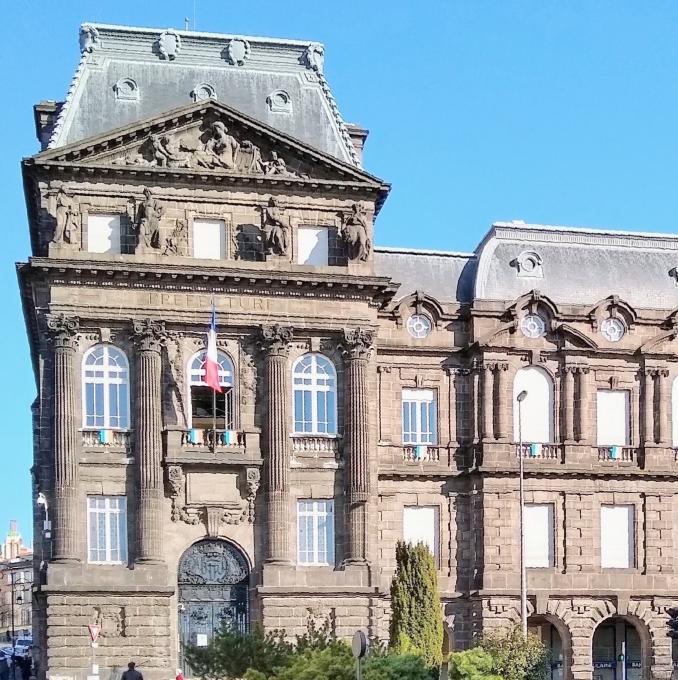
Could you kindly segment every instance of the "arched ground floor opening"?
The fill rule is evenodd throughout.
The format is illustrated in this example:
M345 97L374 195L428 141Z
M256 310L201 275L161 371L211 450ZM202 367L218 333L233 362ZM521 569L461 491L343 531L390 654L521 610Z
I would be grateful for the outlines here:
M250 614L249 599L249 584L250 568L246 557L238 547L226 540L204 540L190 546L180 558L178 573L178 601L180 656L182 669L186 677L193 675L184 660L181 650L186 643L206 647L217 631L225 626L234 626L244 632L248 630Z
M533 616L528 619L528 632L536 635L542 642L549 654L549 680L567 680L570 663L570 645L566 629L562 625L563 634L548 616Z
M649 679L648 658L648 649L637 627L630 621L622 617L613 617L603 621L595 630L592 642L593 680L645 680Z

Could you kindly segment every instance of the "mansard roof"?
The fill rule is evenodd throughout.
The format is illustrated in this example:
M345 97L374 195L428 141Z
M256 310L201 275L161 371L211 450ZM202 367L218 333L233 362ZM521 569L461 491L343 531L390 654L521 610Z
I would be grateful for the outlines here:
M212 97L278 130L344 162L358 166L359 160L346 124L342 118L323 71L324 47L316 42L265 38L185 31L93 24L84 24L80 30L81 58L64 102L60 106L47 147L58 148L149 118L200 99Z
M614 294L635 309L672 309L678 306L678 235L525 224L521 222L498 223L493 225L476 250L477 258L474 297L479 300L513 300L534 289L558 304L593 304ZM522 260L529 260L529 267L521 266Z

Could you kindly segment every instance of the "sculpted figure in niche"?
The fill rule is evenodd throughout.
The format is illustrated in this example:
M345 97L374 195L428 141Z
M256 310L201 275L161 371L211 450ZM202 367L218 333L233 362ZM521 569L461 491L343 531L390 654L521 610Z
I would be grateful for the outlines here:
M160 219L163 213L163 210L159 202L152 197L150 189L146 188L144 191L144 199L138 210L136 226L139 236L139 247L143 250L154 250L159 248L160 244Z
M210 169L221 168L228 170L236 170L236 159L239 148L239 144L235 138L228 133L228 129L222 121L215 121L211 127L211 135L205 144L204 149L196 151L195 158L197 165Z
M174 228L170 234L165 238L165 246L163 252L164 255L172 255L185 254L185 248L187 236L187 226L185 220L177 220Z
M274 198L271 196L268 206L262 208L262 230L264 234L264 239L267 252L282 255L287 254L290 227L289 220L285 214L284 208L280 207Z
M276 151L271 151L271 160L265 163L265 174L269 175L292 176L295 174L287 170L286 163L283 158L280 157Z
M54 244L72 243L73 236L74 232L77 228L77 211L74 200L63 188L57 193L55 214L56 224L52 241Z
M340 235L346 244L348 257L352 260L367 261L371 250L371 242L368 236L368 226L367 219L364 208L355 202L350 213L341 215L342 221L340 229Z

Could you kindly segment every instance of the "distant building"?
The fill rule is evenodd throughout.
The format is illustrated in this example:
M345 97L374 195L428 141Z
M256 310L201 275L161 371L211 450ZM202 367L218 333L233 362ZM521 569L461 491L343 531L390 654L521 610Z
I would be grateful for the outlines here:
M0 574L0 646L11 645L11 634L14 629L15 638L24 637L31 634L32 614L33 552L23 544L23 540L17 529L16 520L11 520L9 531L5 540L1 545Z
M35 634L42 674L84 680L89 666L87 623L101 625L98 661L104 678L135 658L148 680L173 677L183 642L206 642L224 623L246 628L256 621L295 635L312 622L326 622L343 638L360 627L376 637L387 637L396 540L425 541L435 555L449 647L463 650L484 630L516 624L520 618L518 461L525 460L529 623L552 649L552 680L669 679L672 672L672 643L666 636L667 608L677 604L678 484L678 237L497 222L472 253L375 248L374 224L390 186L361 168L365 130L342 119L323 72L323 47L313 42L88 24L81 29L81 60L64 102L42 102L34 110L42 151L23 163L32 252L17 268L38 393L33 412L35 440L34 485L47 501L53 536L35 541L42 570L35 588ZM221 392L215 402L205 380L205 340L212 298L219 316L216 355ZM429 171L419 141L427 121L411 119L412 134L399 140L399 161L415 174ZM437 186L442 226L452 191L441 176L429 178ZM405 103L418 94L404 82L400 115L412 118ZM516 396L527 391L519 422ZM36 507L36 536L46 515ZM510 173L511 159L496 159Z

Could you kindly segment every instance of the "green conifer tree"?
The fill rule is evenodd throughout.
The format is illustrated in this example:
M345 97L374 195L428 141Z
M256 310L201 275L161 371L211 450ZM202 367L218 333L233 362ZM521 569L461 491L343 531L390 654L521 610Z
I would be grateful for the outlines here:
M434 558L427 546L421 543L414 545L398 541L396 548L397 568L391 586L391 596L390 647L394 652L404 654L412 653L420 655L430 667L439 666L442 660L443 626L440 600L437 583L437 574Z

